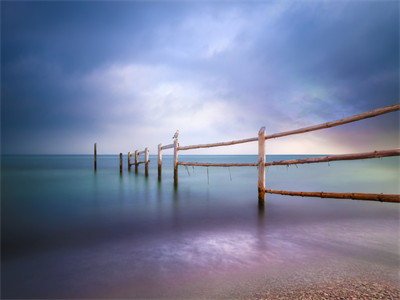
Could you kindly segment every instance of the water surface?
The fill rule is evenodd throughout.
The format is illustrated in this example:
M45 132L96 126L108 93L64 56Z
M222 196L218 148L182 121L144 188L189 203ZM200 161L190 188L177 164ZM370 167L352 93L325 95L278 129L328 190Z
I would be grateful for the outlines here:
M144 167L140 164L139 173L127 172L125 164L123 176L119 175L118 156L98 156L98 171L94 173L92 156L2 156L1 220L2 224L2 297L7 298L135 297L230 297L248 293L285 281L318 281L318 277L348 277L356 278L369 274L398 285L399 251L399 205L391 203L267 195L265 209L259 209L257 202L257 169L253 167L227 168L179 167L179 188L173 188L172 156L163 156L163 177L160 183L157 179L156 156L150 156L149 178L144 176ZM266 174L267 188L279 190L341 192L399 193L399 158L394 158L303 165L289 167L277 166L269 167ZM216 162L257 162L257 156L180 156L181 161ZM267 161L289 159L302 156L267 156Z

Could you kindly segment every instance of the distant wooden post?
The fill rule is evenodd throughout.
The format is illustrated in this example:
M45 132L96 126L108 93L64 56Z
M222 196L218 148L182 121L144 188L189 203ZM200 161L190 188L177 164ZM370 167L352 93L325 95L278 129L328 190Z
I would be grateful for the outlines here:
M97 143L94 143L94 170L97 171Z
M145 175L147 178L148 174L148 170L149 156L149 151L147 147L145 149Z
M138 173L138 150L135 150L135 173Z
M123 166L123 155L121 152L119 156L120 156L120 174L122 174L123 168L122 170Z
M174 185L177 186L178 182L178 145L179 147L178 141L176 138L174 141Z
M158 180L161 181L162 167L162 144L159 144L158 147Z
M265 202L265 127L262 127L259 132L258 135L258 198L259 204L264 204Z
M131 171L131 152L128 152L128 171Z

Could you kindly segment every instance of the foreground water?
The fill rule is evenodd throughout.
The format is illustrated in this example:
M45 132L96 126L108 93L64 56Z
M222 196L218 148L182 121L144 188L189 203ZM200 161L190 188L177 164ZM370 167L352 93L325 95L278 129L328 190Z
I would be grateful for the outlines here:
M398 286L399 252L399 205L391 203L267 195L265 209L259 209L257 202L257 169L253 167L227 168L207 168L199 167L179 167L179 187L174 189L172 179L172 157L164 156L162 182L157 181L156 157L150 156L150 176L145 178L142 164L138 173L125 171L120 177L117 156L100 156L97 173L93 172L92 156L2 156L1 217L2 227L2 298L141 297L231 297L255 294L277 286L314 284L330 278L355 279L370 277L394 286ZM399 158L378 159L285 167L277 166L267 169L266 178L267 188L301 191L399 193ZM257 156L181 156L181 161L222 162L257 162ZM293 158L293 156L268 156L267 161Z

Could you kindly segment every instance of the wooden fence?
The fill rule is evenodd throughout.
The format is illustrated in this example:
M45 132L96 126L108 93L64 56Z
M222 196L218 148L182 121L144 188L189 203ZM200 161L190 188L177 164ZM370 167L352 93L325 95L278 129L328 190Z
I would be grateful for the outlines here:
M314 131L333 127L365 119L400 110L400 103L392 105L334 121L295 130L266 135L265 127L261 128L256 137L245 139L217 143L182 146L178 146L178 142L175 140L174 149L174 184L178 183L178 165L191 166L208 166L225 167L258 166L258 197L260 205L265 203L265 193L270 193L286 195L314 197L331 198L343 198L363 200L373 200L389 202L400 202L400 195L378 194L346 193L303 192L266 190L265 185L265 166L284 165L314 163L344 160L349 160L364 159L380 157L396 156L400 155L400 149L369 152L365 153L338 155L334 155L318 158L311 158L282 161L265 162L265 141L268 139L278 138L286 136ZM203 148L226 146L258 141L258 163L211 163L181 162L178 161L178 151Z
M131 152L128 152L128 169L130 172L132 164L133 165L135 165L135 173L138 173L138 169L140 164L144 163L145 165L145 176L148 176L148 172L149 156L149 150L146 146L145 150L141 151L135 150L134 155L134 159L135 159L134 163L131 163ZM143 154L145 155L144 160L145 161L139 161L139 155L140 155Z
M384 194L346 193L308 192L267 190L265 186L265 166L308 164L324 162L377 158L381 157L400 156L400 149L397 149L338 155L331 155L323 157L318 157L270 162L266 163L265 148L265 144L266 140L271 139L329 128L361 120L400 110L400 103L373 110L352 116L334 121L289 131L266 135L265 126L260 129L257 137L216 143L183 146L179 146L178 139L175 139L173 144L162 146L162 144L158 144L158 179L161 180L162 166L162 150L170 149L174 149L174 185L178 185L178 166L199 166L232 167L253 166L258 167L258 199L260 204L265 204L265 194L267 193L296 196L318 197L325 198L341 198L363 200L372 200L386 202L400 202L400 195ZM258 163L210 163L188 162L180 162L178 159L178 152L186 150L215 147L226 146L258 141ZM138 173L138 165L145 162L145 175L148 176L149 151L146 147L144 151L135 151L135 162L131 164L131 152L128 153L128 168L130 171L131 165L135 165L135 172ZM145 154L145 160L140 162L138 159L140 154ZM122 173L122 154L120 154L120 169ZM96 166L96 143L95 145L95 170Z

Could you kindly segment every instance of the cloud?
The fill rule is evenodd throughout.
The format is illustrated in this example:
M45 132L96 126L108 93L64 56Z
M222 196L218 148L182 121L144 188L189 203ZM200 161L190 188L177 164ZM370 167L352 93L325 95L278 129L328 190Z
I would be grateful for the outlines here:
M9 153L38 152L90 152L94 140L104 144L103 151L111 154L149 145L154 152L158 143L168 143L176 129L180 129L183 145L254 137L262 125L271 133L329 121L397 102L399 98L399 20L398 3L344 2L329 3L325 2L187 3L153 3L131 2L107 3L8 3L2 3L2 150ZM277 153L341 153L355 149L367 150L371 147L393 147L398 145L398 113L384 119L364 121L353 129L330 129L322 134L311 133L302 138L287 138L271 143L270 151ZM249 144L229 148L209 149L193 153L256 153L256 146Z

